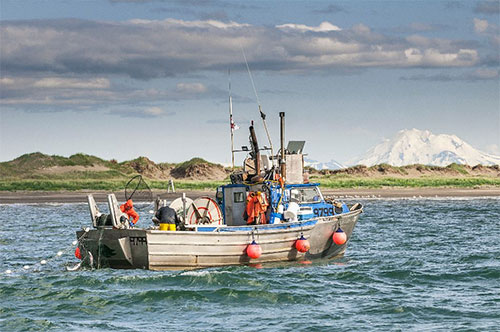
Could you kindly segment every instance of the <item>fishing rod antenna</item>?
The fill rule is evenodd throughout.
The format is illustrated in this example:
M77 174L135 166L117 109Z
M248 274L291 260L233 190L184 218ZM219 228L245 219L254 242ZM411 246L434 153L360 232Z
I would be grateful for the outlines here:
M249 66L243 47L240 43L240 47L245 61L246 66L251 82L255 95L258 108L264 127L270 145L272 162L274 166L274 153L273 146L269 132L266 121L266 117L265 113L263 113L260 102L255 85Z

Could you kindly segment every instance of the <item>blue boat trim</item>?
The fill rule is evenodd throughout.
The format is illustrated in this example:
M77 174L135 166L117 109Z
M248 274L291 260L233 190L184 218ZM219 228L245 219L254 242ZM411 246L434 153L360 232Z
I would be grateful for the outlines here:
M315 225L318 221L318 219L310 219L303 222L297 222L274 224L253 225L243 226L217 227L211 226L199 226L196 228L198 232L212 232L217 230L221 232L235 232L259 230L290 229L307 226L311 226Z
M312 219L302 222L285 223L277 224L250 225L248 226L234 226L222 228L219 229L220 232L228 232L243 231L264 230L284 229L297 228L307 226L311 226L315 225L318 221L318 219Z

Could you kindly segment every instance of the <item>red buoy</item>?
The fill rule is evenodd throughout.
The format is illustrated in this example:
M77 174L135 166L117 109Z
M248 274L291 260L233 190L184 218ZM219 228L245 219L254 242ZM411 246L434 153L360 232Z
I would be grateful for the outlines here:
M250 258L255 259L259 258L261 256L262 252L262 250L259 244L256 243L255 240L253 242L247 246L246 251L247 254Z
M75 257L81 260L82 258L81 254L80 249L78 246L75 250Z
M338 245L342 245L346 243L347 237L345 232L339 227L334 233L332 237L334 243Z
M295 243L295 247L297 250L298 251L303 253L307 252L310 248L310 244L308 240L302 235L301 236Z

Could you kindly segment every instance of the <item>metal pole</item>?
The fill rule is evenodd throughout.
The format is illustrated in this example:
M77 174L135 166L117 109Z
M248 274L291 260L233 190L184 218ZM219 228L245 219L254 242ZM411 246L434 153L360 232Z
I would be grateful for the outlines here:
M186 223L186 194L184 193L182 193L182 197L183 209L183 222Z
M232 117L232 98L230 95L229 99L230 105L230 114L231 132L231 151L232 169L234 170L235 165L234 154L234 123Z
M270 144L271 154L272 158L274 158L274 152L272 143L271 139L267 126L266 120L266 115L262 112L260 103L258 106L258 107L264 126L268 140L269 144ZM273 161L273 167L274 165L274 159L272 159Z
M260 153L257 139L254 127L253 126L253 125L249 127L253 154L254 159L255 158L254 162L256 174L256 177L260 177L260 170L261 166Z
M235 165L234 158L234 125L232 111L232 105L231 86L230 73L230 69L228 69L229 85L229 107L230 121L231 141L231 149L232 167L233 172L234 170Z
M286 169L285 150L284 146L285 134L285 112L281 112L279 113L280 119L280 133L281 153L280 162L281 172L281 176L284 180L286 177Z

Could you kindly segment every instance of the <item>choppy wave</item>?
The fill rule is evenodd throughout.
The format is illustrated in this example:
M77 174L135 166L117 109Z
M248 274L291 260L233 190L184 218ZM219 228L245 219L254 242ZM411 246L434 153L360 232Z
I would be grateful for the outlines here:
M0 331L37 330L149 331L266 330L278 331L381 330L498 330L500 314L500 206L498 198L461 199L426 199L364 200L365 208L345 257L330 261L314 261L310 264L286 263L265 264L261 266L238 266L187 271L112 270L108 269L68 272L65 267L76 263L73 253L74 231L89 224L87 206L80 204L46 205L1 205L0 211Z

